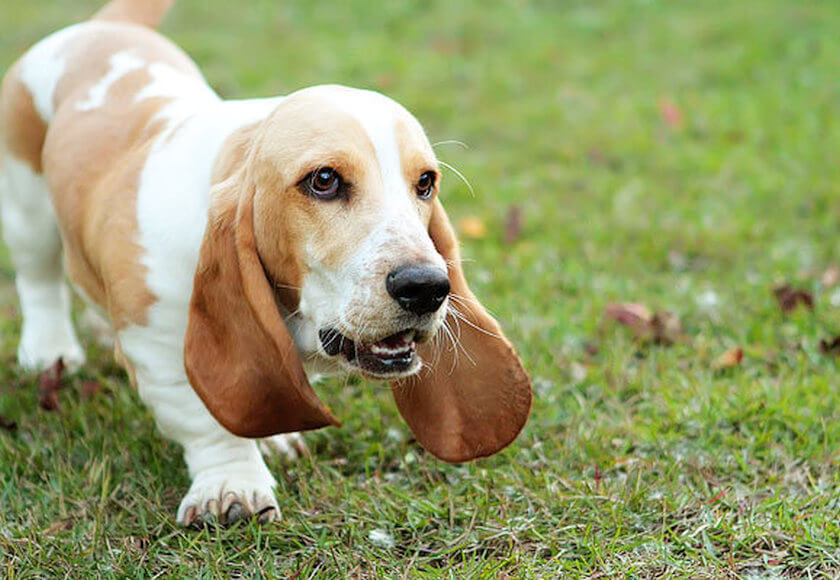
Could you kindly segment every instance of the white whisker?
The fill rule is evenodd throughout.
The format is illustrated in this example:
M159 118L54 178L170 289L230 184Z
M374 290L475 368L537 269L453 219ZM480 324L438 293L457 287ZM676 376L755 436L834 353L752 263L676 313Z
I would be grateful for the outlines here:
M441 160L437 160L441 165L447 168L457 175L467 186L472 196L475 197L475 193L474 189L471 184L463 174L457 169L451 165Z
M447 145L457 145L468 151L469 147L466 143L461 141L452 139L454 140L446 140L437 142L432 145L433 148L438 146Z

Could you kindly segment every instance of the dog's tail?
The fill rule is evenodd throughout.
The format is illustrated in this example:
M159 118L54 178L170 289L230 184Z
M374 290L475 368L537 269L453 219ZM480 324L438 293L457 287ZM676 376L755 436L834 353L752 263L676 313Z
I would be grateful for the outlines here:
M126 22L153 28L157 26L172 5L174 0L111 0L91 18L95 20Z

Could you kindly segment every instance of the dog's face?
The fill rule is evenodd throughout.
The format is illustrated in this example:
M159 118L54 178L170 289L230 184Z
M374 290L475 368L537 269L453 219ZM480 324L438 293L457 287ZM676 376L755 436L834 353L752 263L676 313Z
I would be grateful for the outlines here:
M390 381L396 404L419 441L439 458L456 462L492 454L511 442L527 420L531 398L529 378L498 324L471 293L463 271L456 236L438 196L439 166L418 121L393 101L374 93L332 86L307 89L285 98L267 120L243 134L230 175L216 184L195 276L185 343L185 367L192 385L217 420L235 434L252 438L337 424L337 420L312 389L305 373L343 369ZM429 343L445 324L453 329L449 344ZM328 367L303 367L314 359Z
M446 264L429 235L429 222L440 179L438 163L428 140L416 119L397 103L377 93L334 86L309 88L287 97L265 123L251 158L251 178L254 188L254 234L259 255L282 303L303 321L297 343L305 358L319 357L341 368L377 378L396 378L417 372L422 365L415 346L433 338L445 319L450 289Z

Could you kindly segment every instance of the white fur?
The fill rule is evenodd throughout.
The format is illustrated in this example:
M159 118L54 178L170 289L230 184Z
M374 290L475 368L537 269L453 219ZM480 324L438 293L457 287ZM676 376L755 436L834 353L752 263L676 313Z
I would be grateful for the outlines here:
M18 360L22 367L35 370L47 367L60 357L71 367L80 366L85 359L71 322L70 313L71 304L69 291L63 277L61 261L61 242L50 197L44 178L34 173L26 164L6 155L0 178L0 206L2 210L3 237L9 249L16 272L16 287L18 292L23 323L18 351Z

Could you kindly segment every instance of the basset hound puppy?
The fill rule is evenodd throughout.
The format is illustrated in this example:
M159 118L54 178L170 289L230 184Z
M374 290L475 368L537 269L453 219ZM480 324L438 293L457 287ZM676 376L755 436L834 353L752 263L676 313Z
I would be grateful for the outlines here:
M68 365L82 365L85 359L72 324L65 272L75 289L113 328L116 355L164 434L183 446L192 483L178 510L177 521L188 525L211 514L224 523L248 514L269 522L278 516L273 479L260 454L265 444L285 450L299 439L295 433L339 423L309 384L317 377L347 372L390 383L397 406L421 445L444 461L461 462L493 454L508 445L521 430L530 412L531 384L515 351L466 284L454 231L439 199L439 164L421 125L405 108L379 93L336 86L315 86L279 98L222 101L207 84L194 63L176 46L153 30L172 0L112 0L89 21L55 32L28 51L5 75L0 96L0 198L4 238L13 260L23 322L17 359L24 369L43 369L61 356Z

